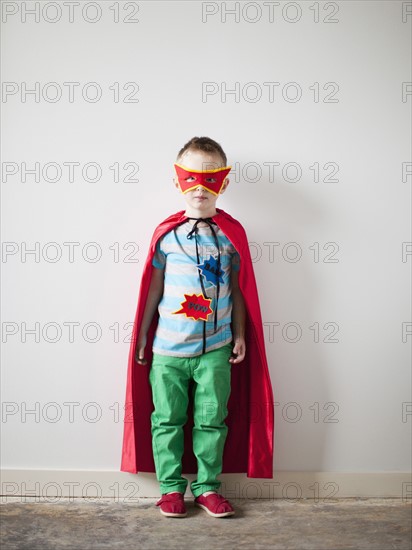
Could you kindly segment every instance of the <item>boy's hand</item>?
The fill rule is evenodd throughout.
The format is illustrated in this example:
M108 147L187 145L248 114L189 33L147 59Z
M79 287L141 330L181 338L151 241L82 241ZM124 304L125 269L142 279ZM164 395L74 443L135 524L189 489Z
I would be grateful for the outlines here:
M246 346L244 338L243 338L237 337L239 338L236 338L234 347L232 351L232 355L236 356L234 358L233 356L229 358L229 362L234 364L239 363L244 359L246 350Z
M140 337L137 342L135 352L135 360L138 364L145 365L146 365L148 360L144 359L144 352L146 344L146 336L142 337Z

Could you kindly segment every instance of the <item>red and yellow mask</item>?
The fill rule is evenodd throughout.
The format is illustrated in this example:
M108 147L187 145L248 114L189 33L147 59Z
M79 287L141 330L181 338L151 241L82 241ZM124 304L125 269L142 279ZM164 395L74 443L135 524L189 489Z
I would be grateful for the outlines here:
M183 194L200 186L204 188L217 196L220 192L227 174L231 171L231 166L228 166L216 169L199 171L188 168L178 164L174 164L178 179L180 188Z

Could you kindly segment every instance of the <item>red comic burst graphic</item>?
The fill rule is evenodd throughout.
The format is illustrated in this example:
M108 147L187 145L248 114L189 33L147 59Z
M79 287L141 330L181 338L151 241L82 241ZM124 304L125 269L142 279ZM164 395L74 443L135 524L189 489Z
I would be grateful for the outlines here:
M172 313L178 314L181 313L186 315L189 318L196 320L203 320L207 321L208 314L214 313L210 306L212 300L204 297L202 294L197 295L195 294L190 295L184 294L185 300L181 303L182 309Z

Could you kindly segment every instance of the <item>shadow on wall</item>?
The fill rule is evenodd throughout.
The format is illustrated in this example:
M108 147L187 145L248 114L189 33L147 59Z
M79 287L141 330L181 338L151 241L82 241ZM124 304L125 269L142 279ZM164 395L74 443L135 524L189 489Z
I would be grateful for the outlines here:
M324 471L324 457L327 434L331 426L339 421L339 407L328 390L327 360L324 356L322 343L340 339L336 324L328 324L329 319L319 319L316 306L320 295L315 270L328 256L336 264L337 254L331 255L332 249L323 250L323 243L329 241L329 235L322 235L326 219L331 215L320 209L319 204L301 190L307 189L303 180L298 183L299 189L285 183L273 183L267 178L254 183L241 181L235 184L240 190L222 196L218 205L239 220L246 227L259 293L267 354L275 401L275 437L274 470ZM320 248L313 247L312 234L317 234Z

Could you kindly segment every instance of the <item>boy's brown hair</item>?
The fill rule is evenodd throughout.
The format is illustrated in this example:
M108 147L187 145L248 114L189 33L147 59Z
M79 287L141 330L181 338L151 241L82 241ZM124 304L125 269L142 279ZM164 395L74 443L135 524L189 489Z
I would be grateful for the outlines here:
M221 158L223 162L223 166L227 166L227 158L220 144L208 137L193 137L182 147L177 156L177 162L181 158L186 151L191 150L197 150L202 151L208 153L214 153L218 154Z

